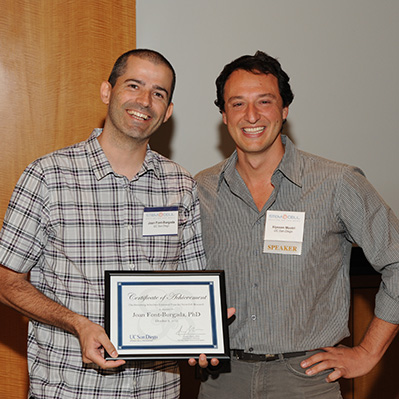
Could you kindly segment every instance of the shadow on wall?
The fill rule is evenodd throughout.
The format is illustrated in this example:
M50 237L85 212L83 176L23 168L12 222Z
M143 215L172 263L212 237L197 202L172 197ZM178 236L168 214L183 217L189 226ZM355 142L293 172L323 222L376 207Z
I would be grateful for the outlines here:
M170 159L172 159L173 152L172 151L171 145L173 137L175 124L173 115L166 123L162 124L158 130L153 135L150 140L151 149Z
M175 122L173 116L167 122L160 126L157 132L151 137L150 142L151 149L172 160L173 153L171 145L173 138L175 126ZM229 157L235 149L235 144L230 135L225 124L221 121L217 129L219 139L219 143L217 147L224 159ZM286 135L295 143L291 131L288 119L284 126L283 133Z

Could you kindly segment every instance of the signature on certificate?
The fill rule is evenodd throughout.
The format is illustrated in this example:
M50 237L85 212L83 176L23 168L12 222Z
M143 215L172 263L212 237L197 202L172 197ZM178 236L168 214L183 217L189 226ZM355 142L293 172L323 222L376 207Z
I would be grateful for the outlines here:
M183 326L180 326L180 327L176 333L176 335L183 336L189 336L193 335L196 331L196 328L194 326L190 326L187 328L183 328Z

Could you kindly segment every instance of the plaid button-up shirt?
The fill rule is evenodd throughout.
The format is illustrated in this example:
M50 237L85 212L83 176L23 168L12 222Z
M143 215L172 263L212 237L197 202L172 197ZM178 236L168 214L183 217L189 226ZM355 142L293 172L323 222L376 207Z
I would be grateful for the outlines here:
M131 181L113 171L97 139L102 130L95 129L88 140L40 158L27 167L16 186L7 211L0 237L0 263L13 270L24 273L31 271L31 283L53 300L101 325L104 323L104 270L196 270L204 268L205 260L201 236L200 218L196 184L190 175L175 163L148 149L144 163L139 173ZM29 321L28 358L30 378L30 394L35 398L108 398L179 398L179 376L176 362L130 362L116 370L103 371L92 365L82 364L80 347L77 337L60 329L34 321ZM178 206L178 235L146 236L142 234L144 208Z

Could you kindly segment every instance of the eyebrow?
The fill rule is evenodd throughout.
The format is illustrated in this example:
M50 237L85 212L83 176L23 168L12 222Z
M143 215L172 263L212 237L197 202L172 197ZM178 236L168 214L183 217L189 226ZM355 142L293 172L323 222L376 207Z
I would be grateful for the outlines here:
M147 85L146 84L144 81L137 79L130 78L125 80L125 83L134 82L139 84L143 86ZM168 89L167 91L164 87L157 85L153 85L152 87L153 89L165 92L168 98L169 98L169 94Z
M271 93L265 93L257 96L257 98L261 98L268 97L273 99L277 99L277 96ZM233 101L236 100L241 100L245 98L245 96L237 95L238 96L233 96L228 99L227 98L227 102Z

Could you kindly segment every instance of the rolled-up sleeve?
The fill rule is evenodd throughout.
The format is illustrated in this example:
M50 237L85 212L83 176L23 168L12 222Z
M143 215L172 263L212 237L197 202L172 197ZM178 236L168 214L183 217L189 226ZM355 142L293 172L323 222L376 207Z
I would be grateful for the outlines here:
M341 219L351 239L362 248L366 257L375 270L382 274L382 282L376 298L375 315L388 322L399 324L399 221L393 211L384 201L364 175L361 170L349 166L344 174L340 190L338 209Z

